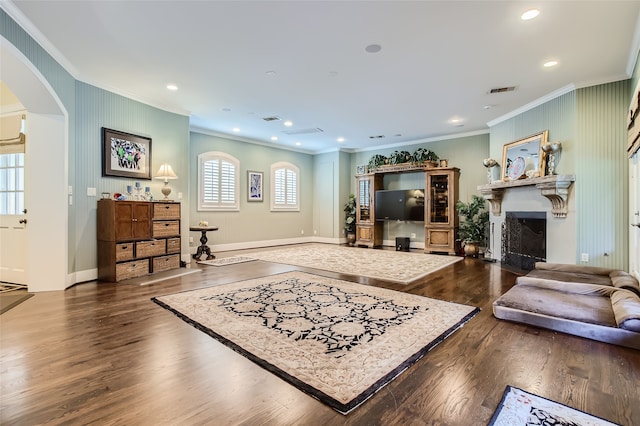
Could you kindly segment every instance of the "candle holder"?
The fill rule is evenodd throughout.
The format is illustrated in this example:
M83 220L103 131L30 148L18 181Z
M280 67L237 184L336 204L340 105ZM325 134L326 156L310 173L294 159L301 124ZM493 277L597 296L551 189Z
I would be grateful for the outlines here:
M547 175L555 175L555 169L556 153L561 150L561 142L556 142L550 143L548 142L542 146L542 149L545 154L547 158Z
M483 160L483 164L487 169L487 176L488 182L489 184L493 183L493 173L492 168L496 166L498 164L497 161L491 158L488 158Z

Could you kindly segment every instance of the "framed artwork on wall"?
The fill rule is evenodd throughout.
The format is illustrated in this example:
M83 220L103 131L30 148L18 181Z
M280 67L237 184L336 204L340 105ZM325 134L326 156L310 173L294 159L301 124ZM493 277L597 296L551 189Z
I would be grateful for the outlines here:
M263 201L263 173L255 171L248 171L248 201Z
M142 179L151 179L151 148L152 140L153 139L102 127L102 175Z

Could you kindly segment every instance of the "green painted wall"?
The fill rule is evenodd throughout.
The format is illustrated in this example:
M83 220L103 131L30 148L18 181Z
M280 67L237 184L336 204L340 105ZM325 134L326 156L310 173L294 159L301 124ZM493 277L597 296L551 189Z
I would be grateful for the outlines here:
M142 187L149 186L155 199L164 198L159 189L163 186L163 181L158 179L144 180L116 177L102 177L102 153L101 128L104 127L151 138L151 175L155 174L162 163L169 163L179 178L169 182L172 189L171 198L177 201L180 192L186 196L189 186L188 160L187 156L189 141L189 121L188 117L167 112L81 82L76 83L76 132L77 138L73 144L75 161L69 165L75 171L75 182L76 194L74 208L76 212L75 231L77 238L72 245L76 247L77 271L95 268L97 263L96 236L96 216L97 202L102 192L117 193L126 193L126 185L132 185L139 180ZM98 197L86 197L86 187L96 188ZM188 203L183 203L182 210L183 218L189 218ZM187 235L188 229L186 221L182 221L182 234ZM187 242L182 240L182 250L185 254L188 249Z
M253 144L195 132L190 132L188 177L190 184L188 200L190 210L189 221L196 224L201 220L208 221L210 225L219 226L219 230L213 236L211 244L240 244L250 242L266 242L312 236L313 230L314 169L313 156L266 146ZM221 212L197 211L197 192L198 154L211 151L220 151L231 155L240 161L240 212ZM271 164L281 161L289 162L300 168L300 200L301 208L299 212L270 212L270 170ZM247 174L248 170L264 172L264 202L247 202ZM192 233L193 238L198 236Z
M357 165L366 165L371 157L376 154L388 156L391 152L405 150L412 153L419 147L423 147L436 153L440 159L447 159L449 167L456 167L460 169L459 193L459 199L466 201L470 200L473 194L478 195L477 186L487 182L486 171L481 161L489 156L489 133L483 133L477 135L446 139L377 150L361 151L351 155L351 192L356 191L354 177ZM412 242L424 243L424 223L420 222L385 222L383 229L383 240L388 241L394 241L395 237L416 235ZM384 189L402 189L425 188L424 173L401 173L384 175Z

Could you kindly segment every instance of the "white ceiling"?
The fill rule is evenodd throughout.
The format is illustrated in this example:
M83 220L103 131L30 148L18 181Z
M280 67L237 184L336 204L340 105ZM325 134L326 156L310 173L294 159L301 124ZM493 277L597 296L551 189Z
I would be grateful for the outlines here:
M358 150L488 131L488 123L558 91L629 78L638 48L636 29L640 8L640 1L288 1L67 1L1 0L0 5L79 80L173 112L189 115L192 128L314 153L344 148ZM530 7L540 8L540 17L524 22L519 16ZM488 94L490 89L515 85L514 92ZM368 53L364 48L375 43L383 48L377 53ZM558 66L544 69L543 63L554 58ZM267 122L262 118L276 115L283 120ZM166 89L169 82L180 88L173 92ZM287 119L294 123L289 129L282 124ZM306 133L319 127L322 133ZM286 131L304 133L289 136Z

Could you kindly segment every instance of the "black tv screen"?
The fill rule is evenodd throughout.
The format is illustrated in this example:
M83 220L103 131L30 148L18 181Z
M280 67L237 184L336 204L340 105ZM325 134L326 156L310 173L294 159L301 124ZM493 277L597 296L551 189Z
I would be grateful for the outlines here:
M412 221L424 221L424 189L412 189L410 190L379 190L375 192L375 218L380 221L389 220Z

